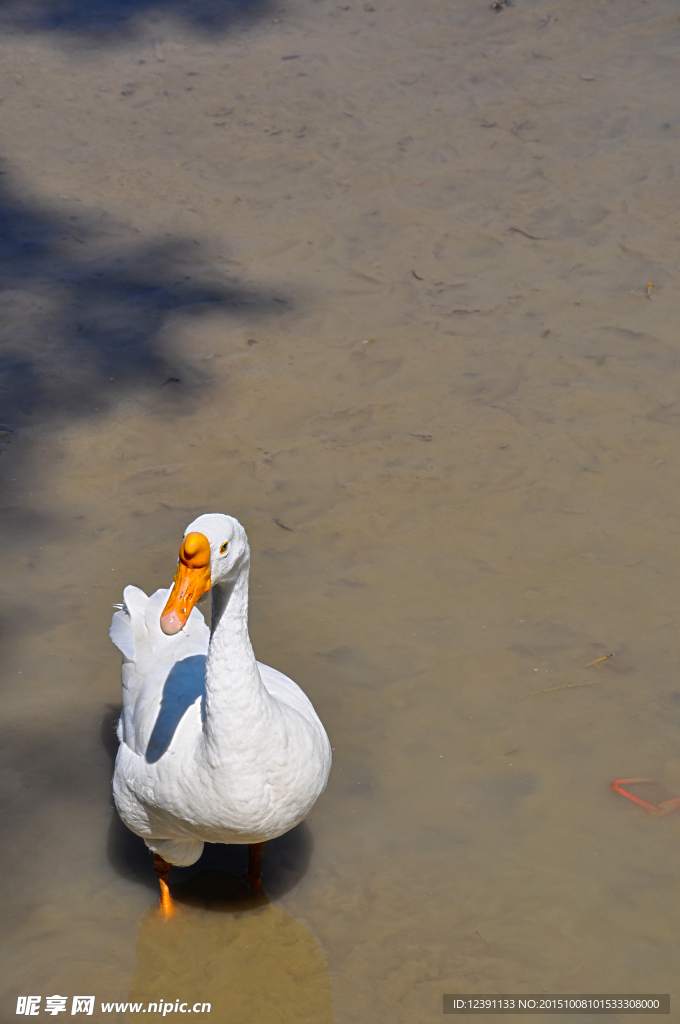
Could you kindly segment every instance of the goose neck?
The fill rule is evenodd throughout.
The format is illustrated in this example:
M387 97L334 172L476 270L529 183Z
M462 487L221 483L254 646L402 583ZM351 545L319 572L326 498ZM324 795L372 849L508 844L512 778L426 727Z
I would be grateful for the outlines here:
M247 740L249 731L257 721L266 716L269 697L262 683L248 632L248 568L246 565L234 580L214 585L212 589L212 614L211 637L207 658L205 686L206 692L204 734L211 752L210 761L222 760Z

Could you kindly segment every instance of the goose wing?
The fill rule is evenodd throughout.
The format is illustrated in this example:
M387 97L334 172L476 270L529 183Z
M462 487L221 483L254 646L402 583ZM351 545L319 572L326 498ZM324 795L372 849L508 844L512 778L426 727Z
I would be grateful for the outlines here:
M123 708L118 728L119 740L149 760L156 760L166 749L185 711L200 700L204 692L205 662L209 640L209 631L200 611L194 607L184 629L174 636L167 636L160 630L160 616L171 589L159 589L150 597L137 587L129 586L124 590L124 604L113 616L109 636L123 654L122 677Z

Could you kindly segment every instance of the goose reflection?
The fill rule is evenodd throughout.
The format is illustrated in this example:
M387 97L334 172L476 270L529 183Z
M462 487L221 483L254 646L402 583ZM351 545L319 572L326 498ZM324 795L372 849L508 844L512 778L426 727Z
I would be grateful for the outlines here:
M235 875L223 871L205 870L171 887L177 913L171 918L163 918L155 906L150 908L140 922L136 966L127 998L147 1008L150 1003L172 1003L172 1020L197 1004L210 1003L208 1020L246 1024L294 1024L311 1021L315 1024L333 1024L334 1018L330 982L325 957L310 931L263 895L253 896ZM128 1014L132 1019L147 1020L147 1014Z

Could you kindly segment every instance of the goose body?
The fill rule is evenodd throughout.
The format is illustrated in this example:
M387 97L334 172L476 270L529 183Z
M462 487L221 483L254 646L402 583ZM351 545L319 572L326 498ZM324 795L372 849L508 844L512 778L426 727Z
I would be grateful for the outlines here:
M122 713L118 727L119 748L113 780L114 798L120 817L167 864L190 865L199 859L205 842L260 844L287 831L303 820L325 787L331 766L331 750L327 735L309 699L295 683L280 672L256 661L248 634L248 593L249 549L244 529L232 516L202 515L187 528L173 588L158 591L149 597L134 586L124 589L124 606L114 614L110 634L122 653ZM212 589L212 632L194 604L205 590Z

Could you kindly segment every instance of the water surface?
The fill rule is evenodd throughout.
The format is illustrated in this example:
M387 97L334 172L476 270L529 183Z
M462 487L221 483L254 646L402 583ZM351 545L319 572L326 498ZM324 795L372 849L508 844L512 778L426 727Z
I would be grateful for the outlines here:
M3 783L5 789L4 1016L13 1019L16 995L96 992L98 1003L148 993L159 976L216 1003L234 993L219 1023L277 1019L265 983L279 977L285 1021L435 1022L444 992L676 992L679 814L657 819L610 791L612 779L642 775L680 796L678 641L678 267L679 10L671 0L522 0L497 13L486 2L292 3L223 8L198 1L185 11L163 3L115 7L98 23L73 4L55 19L40 7L7 6L2 43L2 273L3 419L15 432L1 436L4 508ZM170 583L184 526L204 511L226 511L243 521L252 545L251 630L257 656L292 676L312 698L335 747L332 780L301 834L268 855L271 906L240 910L187 904L164 954L154 911L155 879L142 847L116 823L109 795L120 660L106 636L112 608L128 582L150 591ZM261 951L235 987L206 969L208 950L241 949L250 934ZM212 851L202 869L238 876L243 850Z

